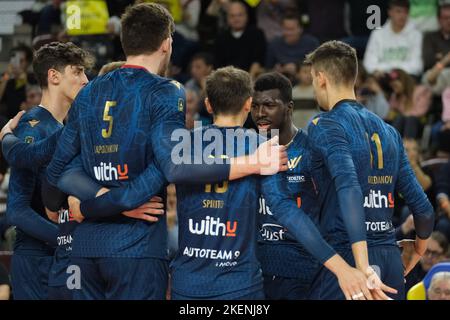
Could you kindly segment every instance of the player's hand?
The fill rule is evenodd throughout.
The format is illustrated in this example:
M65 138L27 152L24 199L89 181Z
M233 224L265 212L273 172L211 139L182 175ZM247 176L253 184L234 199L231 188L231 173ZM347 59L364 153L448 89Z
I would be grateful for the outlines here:
M271 175L275 174L280 171L286 171L288 168L287 164L288 162L288 158L286 150L286 147L278 144L279 138L280 137L276 136L271 139L261 144L258 148L255 153L250 156L250 161L253 163L257 163L260 169L258 174L265 175Z
M79 199L73 196L69 196L68 199L69 209L69 213L73 218L73 219L79 223L80 223L84 220L84 216L82 214L80 210L80 205L81 203Z
M59 222L58 220L59 216L58 212L55 212L51 211L47 208L45 208L45 209L47 216L49 219L51 221L58 224Z
M152 215L164 215L164 208L163 199L155 195L150 201L133 210L123 212L122 214L128 217L138 219L144 220L150 222L156 222L160 219Z
M345 296L347 300L373 300L372 294L371 294L367 285L367 278L363 272L355 268L348 266L340 269L336 276L337 276L339 285Z
M9 133L12 133L13 131L17 126L20 120L20 119L25 112L26 111L21 111L17 113L15 117L9 120L5 126L1 129L0 134L0 140L3 140L4 136Z
M366 273L367 281L367 285L373 298L376 300L393 300L384 293L386 292L396 294L397 290L390 287L389 287L383 283L375 271L370 267L368 267Z

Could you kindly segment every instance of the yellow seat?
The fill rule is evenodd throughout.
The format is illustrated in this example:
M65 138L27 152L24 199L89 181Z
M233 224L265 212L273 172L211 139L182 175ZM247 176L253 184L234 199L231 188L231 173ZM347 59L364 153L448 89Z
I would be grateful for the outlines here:
M424 283L421 281L415 285L408 291L407 296L407 300L426 300L426 292Z

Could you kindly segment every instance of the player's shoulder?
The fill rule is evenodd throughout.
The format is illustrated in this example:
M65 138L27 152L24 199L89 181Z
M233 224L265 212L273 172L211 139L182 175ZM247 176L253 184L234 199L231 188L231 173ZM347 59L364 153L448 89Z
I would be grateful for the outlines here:
M153 84L152 83L153 89L153 91L159 93L163 92L165 93L179 96L184 95L185 90L183 85L179 82L175 80L167 78L156 76L155 75L155 80Z
M49 116L49 112L45 109L39 106L35 106L25 113L21 118L16 129L15 128L14 133L20 138L25 139L25 142L31 143L40 138L43 132L48 121Z

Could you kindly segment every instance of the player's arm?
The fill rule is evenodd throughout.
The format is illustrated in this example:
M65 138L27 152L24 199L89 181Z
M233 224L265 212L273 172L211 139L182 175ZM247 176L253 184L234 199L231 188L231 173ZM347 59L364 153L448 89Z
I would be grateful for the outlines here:
M403 197L413 216L416 235L415 248L415 252L409 261L405 265L405 274L409 273L426 251L428 238L429 238L433 230L434 224L434 210L418 181L410 165L400 136L397 131L395 131L398 147L399 145L399 167L398 178L396 184L396 189Z
M8 194L6 218L9 225L14 225L26 233L38 239L48 243L54 246L56 246L58 227L40 215L31 208L31 203L37 179L33 172L25 169L20 169L12 168Z
M40 215L31 208L31 204L34 192L37 182L37 174L27 169L20 169L13 167L11 171L11 175L9 185L7 205L7 211L6 215L8 224L16 226L28 234L52 245L56 245L58 227ZM18 134L21 138L30 137L36 142L41 138L37 129L33 128L27 128L28 124L23 122L18 129Z
M33 144L29 144L22 141L13 134L8 134L3 138L2 147L3 155L7 162L17 168L26 168L35 170L48 164L49 163L56 148L57 142L61 134L62 130L59 130L49 137Z
M289 230L289 231L303 247L327 268L337 276L340 286L345 296L349 300L363 291L365 299L372 299L372 296L367 287L366 277L363 272L348 265L323 238L316 226L303 210L297 207L296 203L289 195L286 189L284 178L280 173L272 176L264 177L261 182L263 195L269 207L271 208L275 218L278 222Z
M36 170L43 166L47 165L50 161L56 147L56 145L62 130L59 130L51 136L31 144L23 141L14 135L13 130L15 130L22 116L25 112L21 111L3 127L0 133L0 140L2 140L2 149L5 160L15 167Z
M316 124L311 124L309 128L311 144L322 156L334 182L338 197L339 205L343 221L345 225L352 248L357 268L365 272L369 266L366 239L365 214L363 207L363 195L360 187L351 153L348 146L349 144L344 130L340 124L332 120L325 118L318 118Z

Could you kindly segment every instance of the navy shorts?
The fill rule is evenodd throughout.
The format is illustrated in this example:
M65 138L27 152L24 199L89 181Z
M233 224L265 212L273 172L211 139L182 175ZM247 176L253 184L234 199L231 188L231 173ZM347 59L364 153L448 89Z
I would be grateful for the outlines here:
M71 257L72 264L79 266L81 273L81 289L73 289L74 295L74 300L100 300L104 299L121 300L165 300L168 281L168 264L166 260L151 258L85 258Z
M293 278L288 278L276 276L264 276L264 290L265 296L267 300L303 300L308 299L309 295L310 285L299 279Z
M53 256L38 256L13 254L11 262L11 282L14 300L44 300L48 299L48 282L49 274L53 259Z

